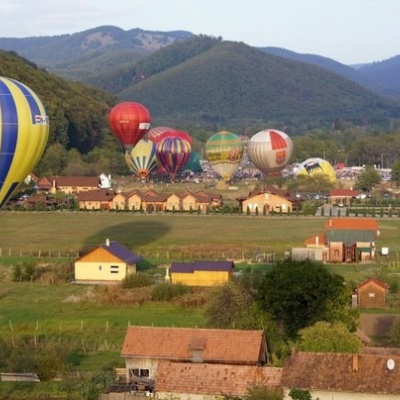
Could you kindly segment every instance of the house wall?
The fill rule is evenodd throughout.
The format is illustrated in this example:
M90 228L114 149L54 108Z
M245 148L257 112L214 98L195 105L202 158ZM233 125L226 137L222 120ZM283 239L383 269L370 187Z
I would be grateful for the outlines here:
M227 282L231 278L231 273L226 271L195 271L192 273L170 273L172 283L181 283L190 286L214 286L221 285Z
M78 282L99 282L103 281L108 282L117 282L122 280L126 277L128 272L126 264L122 262L106 262L102 261L88 262L82 261L84 262L76 261L75 264L75 280Z
M223 400L227 398L226 396L211 395L201 394L183 393L180 393L164 392L160 391L156 393L156 398L160 400Z
M346 392L325 391L321 390L310 390L310 392L312 399L327 400L399 400L399 395L371 394L364 393ZM284 389L284 400L293 400L289 395L290 389Z
M169 197L168 198L166 202L166 210L171 211L173 211L175 208L175 211L180 211L181 204L181 200L180 199L177 195L174 194Z
M292 212L292 203L286 199L282 197L268 193L263 193L242 201L242 212L247 212L248 207L251 213L255 213L257 207L259 213L263 213L264 207L265 206L268 213L272 211L276 212L280 212L281 209L283 214L284 213Z
M198 203L194 196L190 195L189 195L182 199L182 210L185 211L190 211L191 208L194 211L196 211L198 207Z
M358 289L358 306L365 308L381 308L385 307L386 303L386 295L385 290L374 283L370 282Z
M367 242L357 242L357 244L356 244L358 249L369 249L369 251L363 251L361 254L361 261L367 261L374 260L375 258L375 243Z
M119 194L117 194L112 200L110 204L110 209L119 210L125 210L126 206L126 199L123 195Z
M158 359L144 358L139 358L125 357L126 377L126 381L130 383L130 370L135 369L145 369L149 370L149 375L148 379L154 380L157 372L158 363Z
M337 262L341 263L343 260L343 243L341 242L330 242L328 246L329 250L328 251L328 262Z
M140 210L140 209L142 202L142 201L139 195L135 194L128 198L128 209L131 210Z

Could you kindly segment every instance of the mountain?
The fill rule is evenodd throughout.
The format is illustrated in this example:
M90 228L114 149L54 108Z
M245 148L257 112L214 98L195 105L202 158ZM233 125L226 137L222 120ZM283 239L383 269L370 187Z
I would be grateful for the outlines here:
M142 30L138 28L126 31L113 26L103 26L77 33L53 36L21 38L0 38L0 49L16 52L20 55L32 61L39 66L65 77L83 81L93 73L104 72L121 65L129 64L166 46L193 36L190 32L182 31L162 32Z
M186 60L139 81L134 81L123 90L116 93L123 100L134 99L148 106L159 122L165 124L172 123L212 124L220 128L232 126L243 128L252 125L269 126L329 125L338 119L344 119L360 125L385 123L389 118L400 118L400 103L377 95L357 84L319 67L302 62L293 61L266 53L243 43L219 41L208 49ZM183 45L178 43L163 49L165 53Z
M375 90L385 95L400 98L400 76L399 72L400 68L400 55L390 58L390 59L361 66L358 70L364 77L373 83Z

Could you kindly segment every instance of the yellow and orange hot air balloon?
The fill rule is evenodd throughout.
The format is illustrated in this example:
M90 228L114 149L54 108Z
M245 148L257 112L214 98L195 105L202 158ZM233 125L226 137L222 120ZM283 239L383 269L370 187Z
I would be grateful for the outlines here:
M37 95L28 87L24 84L16 80L4 77L0 77L0 208L2 207L28 175L33 170L40 159L45 149L49 134L49 119L47 113L43 104Z

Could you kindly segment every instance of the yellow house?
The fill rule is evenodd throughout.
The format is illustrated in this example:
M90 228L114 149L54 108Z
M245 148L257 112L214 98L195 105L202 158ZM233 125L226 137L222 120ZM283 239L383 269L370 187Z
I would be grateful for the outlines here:
M79 203L79 208L82 210L108 210L112 208L112 204L113 200L116 195L113 190L104 190L98 189L94 190L81 192L76 195Z
M180 211L181 207L181 198L176 194L171 194L168 198L166 202L166 210L169 211Z
M241 205L242 212L247 212L248 209L252 214L257 212L261 214L264 213L268 214L273 212L278 213L288 213L292 212L292 202L286 198L282 196L275 194L271 192L267 191L263 192L251 194L246 198L238 199Z
M170 196L169 194L157 192L151 189L146 191L135 190L125 195L127 199L127 209L137 211L141 209L147 212L160 211L164 211L166 207L168 197Z
M221 285L229 281L232 276L234 268L234 261L196 261L192 263L172 263L168 273L169 273L169 277L172 283L179 283L191 286L214 286Z
M102 283L107 284L120 282L129 275L136 273L137 264L140 260L139 256L131 252L130 250L114 241L111 242L107 239L105 243L77 260L74 265L74 274L76 283L86 283L90 284L97 283Z

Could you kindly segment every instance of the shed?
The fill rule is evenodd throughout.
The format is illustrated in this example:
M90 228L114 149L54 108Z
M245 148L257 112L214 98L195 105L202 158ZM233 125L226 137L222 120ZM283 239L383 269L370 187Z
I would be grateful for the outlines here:
M359 284L356 289L357 297L357 303L358 307L367 308L384 308L386 305L386 295L390 287L385 283L375 278L371 278Z
M235 266L233 261L195 261L191 263L172 263L172 264L169 270L171 281L173 283L180 283L192 286L214 286L223 284L229 281L232 275Z

